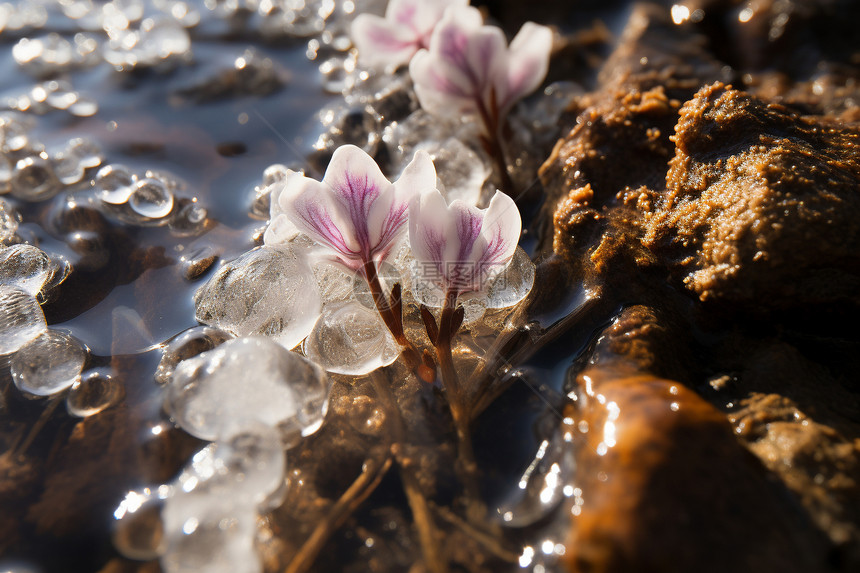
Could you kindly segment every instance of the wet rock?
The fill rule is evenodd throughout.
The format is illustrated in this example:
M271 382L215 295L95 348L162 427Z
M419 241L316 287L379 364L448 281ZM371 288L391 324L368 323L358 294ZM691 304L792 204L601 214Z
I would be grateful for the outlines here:
M646 372L655 365L651 354L664 334L651 317L642 324L646 311L625 312L602 336L594 353L598 362L576 378L575 400L566 412L576 430L577 466L572 503L572 531L564 558L569 572L659 571L752 571L772 570L806 572L820 570L825 562L825 543L798 506L758 461L740 445L724 415L682 384Z
M676 152L667 175L667 195L648 222L646 242L701 300L727 300L761 308L783 308L814 304L848 304L856 308L860 300L860 232L856 224L860 211L860 154L860 129L800 116L785 107L768 103L718 83L702 89L695 98L685 104L674 137Z
M800 501L817 526L828 534L834 546L833 560L848 571L860 564L860 516L857 509L860 505L860 426L856 413L860 410L860 397L843 382L852 376L850 367L835 369L813 361L792 345L775 339L760 342L748 341L741 343L748 348L742 364L734 368L731 383L713 394L712 401L725 408L737 435L768 469L777 474Z
M690 97L702 83L720 79L723 67L704 50L705 38L687 29L674 26L667 10L650 4L636 4L619 42L598 76L599 89L572 104L579 111L569 134L558 143L539 174L553 204L567 190L591 185L597 206L611 202L619 191L644 185L654 188L662 187L666 163L672 156L673 147L669 137L676 122L679 103Z

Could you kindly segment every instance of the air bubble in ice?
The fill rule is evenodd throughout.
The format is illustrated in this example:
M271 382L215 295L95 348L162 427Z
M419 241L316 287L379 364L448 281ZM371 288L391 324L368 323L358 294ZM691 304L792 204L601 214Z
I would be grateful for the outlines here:
M314 432L321 425L327 405L328 386L324 371L318 366L267 338L256 337L230 340L214 349L182 362L176 369L169 383L165 406L179 426L191 434L202 439L226 438L257 422L278 427L286 444L292 444L302 436Z
M82 374L79 380L72 385L66 398L66 408L70 415L83 418L97 414L120 401L124 395L124 387L111 375L110 371L95 369Z
M21 347L10 359L10 368L15 385L22 391L38 396L48 396L62 391L70 387L77 379L83 368L88 353L80 342L63 331L47 329L37 337Z
M96 175L94 183L97 197L103 201L110 204L123 204L128 200L134 189L136 178L125 166L117 164L103 166Z
M380 318L375 309L370 309L356 301L341 302L324 305L321 316L305 343L303 348L307 356L331 372L352 375L363 375L395 361L402 350Z
M254 249L223 265L209 281L195 293L196 318L199 322L220 328L239 336L266 335L289 348L296 346L310 331L319 315L321 304L318 288L307 261L293 250L265 246Z
M34 296L36 296L53 273L53 266L50 258L45 252L38 248L27 244L19 244L0 249L0 283L15 286Z
M19 350L22 346L40 335L47 328L45 318L40 306L33 295L15 286L0 284L0 356L6 355Z
M137 182L132 191L128 199L128 204L134 212L146 219L161 219L165 217L172 211L174 203L174 198L172 194L160 180L151 178L147 178Z

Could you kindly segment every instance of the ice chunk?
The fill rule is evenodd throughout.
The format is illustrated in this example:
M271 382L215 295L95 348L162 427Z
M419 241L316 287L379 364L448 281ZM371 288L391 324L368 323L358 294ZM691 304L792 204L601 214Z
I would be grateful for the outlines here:
M165 545L161 514L163 499L159 494L163 491L168 491L170 486L162 486L155 491L149 488L138 491L129 491L114 513L115 521L112 536L112 541L119 552L127 558L137 560L146 560L155 559L164 552Z
M17 233L18 227L18 215L8 202L0 198L0 245L11 242ZM0 155L0 193L2 193L3 182L2 179L2 165L3 157Z
M195 490L210 496L228 497L236 505L258 507L281 486L285 475L285 452L278 429L261 424L253 424L244 428L227 439L210 444L194 455L191 462L178 478L177 487L185 491Z
M44 158L39 155L34 155L18 160L11 180L11 191L14 196L27 201L41 201L54 195L60 190L61 185L50 163Z
M35 297L54 272L54 267L49 256L40 249L29 244L18 244L4 248L0 248L0 284L14 285Z
M237 336L266 335L289 348L296 346L308 335L320 313L320 294L309 264L295 249L263 246L252 250L221 267L205 286L199 288L194 297L197 321L223 329Z
M395 361L402 351L401 347L393 338L375 309L370 309L356 301L325 304L322 314L315 327L305 342L304 349L306 355L330 372L352 375L363 375Z
M10 368L15 385L22 391L37 396L46 396L55 394L72 386L81 373L87 357L87 352L80 342L69 334L58 330L48 329L19 349L10 360Z
M313 146L315 150L332 152L337 148L346 144L352 144L361 148L370 155L374 154L378 146L380 138L380 130L378 121L373 112L365 106L349 106L338 101L320 110L318 115L323 131Z
M293 444L300 436L312 434L321 424L327 407L328 385L325 373L320 367L267 338L254 337L231 340L214 349L182 362L176 369L169 385L165 405L180 427L196 437L209 440L228 437L257 422L278 427L286 444Z
M159 384L166 384L169 380L178 364L182 361L214 348L232 337L230 334L222 330L205 326L198 326L189 329L181 333L171 340L164 348L162 357L156 370L155 379Z
M186 507L189 497L196 494L180 492L166 500L162 514L167 544L166 552L161 559L162 568L167 573L258 573L262 572L262 565L254 545L257 512L251 507L237 508L226 506L216 498L205 497L199 508L192 512Z
M124 395L124 388L120 382L112 377L109 370L96 369L84 373L79 380L72 385L66 398L66 408L70 415L85 418L96 414L120 401Z
M115 164L111 165L107 165L100 169L96 175L94 183L97 197L106 203L113 204L122 204L127 201L134 190L136 178L129 169L122 165Z
M144 219L161 219L167 216L173 210L174 202L174 196L160 180L152 178L148 178L138 181L128 198L128 204L134 212Z
M535 275L535 265L522 248L517 247L510 263L501 273L492 280L486 294L486 308L496 309L509 307L518 303L526 297L533 287Z
M15 286L0 284L0 357L14 352L46 330L46 321L40 306L33 295Z
M441 182L440 189L449 202L459 198L472 204L479 203L484 185L492 171L489 160L477 151L477 133L471 127L460 122L442 120L419 109L402 121L394 123L386 127L383 133L383 140L392 156L392 162L402 170L412 159L416 150L423 150L430 154L436 168L437 176Z

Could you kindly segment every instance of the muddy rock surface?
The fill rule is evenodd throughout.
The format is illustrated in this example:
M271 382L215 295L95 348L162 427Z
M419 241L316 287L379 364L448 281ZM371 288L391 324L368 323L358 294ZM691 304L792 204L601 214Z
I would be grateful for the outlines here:
M856 99L859 44L840 30L857 8L851 3L700 1L682 5L634 4L588 92L569 103L564 135L541 170L547 199L543 209L554 223L541 248L566 264L569 283L589 285L598 292L597 313L606 317L593 336L591 345L572 365L564 430L578 436L575 498L569 504L571 533L564 562L568 572L724 570L851 571L860 566L857 508L860 504L860 387L856 382L860 345L855 326L858 313L860 138Z

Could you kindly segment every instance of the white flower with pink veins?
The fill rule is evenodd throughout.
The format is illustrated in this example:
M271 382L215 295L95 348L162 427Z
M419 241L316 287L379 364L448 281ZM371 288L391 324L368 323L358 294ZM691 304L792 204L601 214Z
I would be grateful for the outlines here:
M399 66L408 63L412 57L419 49L428 47L433 30L447 8L451 6L467 6L469 0L390 0L384 17L368 14L362 14L356 17L351 28L352 39L358 51L359 62L369 67Z
M524 24L509 46L501 29L495 26L484 25L480 11L471 6L454 6L447 9L432 33L428 48L419 50L410 61L409 69L420 104L426 110L436 115L459 117L463 114L479 114L487 126L500 120L516 102L535 90L546 76L552 44L552 33L549 28L530 22Z
M439 192L435 191L414 197L409 208L409 242L415 261L413 283L417 298L425 305L439 307L447 301L452 306L458 298L484 295L494 279L506 270L516 251L521 231L521 216L513 199L497 190L486 209L480 209L458 200L448 204Z
M267 244L285 243L302 232L320 246L327 258L352 271L364 272L367 265L379 263L387 257L405 232L409 202L416 195L436 188L436 172L428 153L419 150L397 181L392 183L387 180L373 159L361 149L350 144L337 148L321 182L292 171L281 186L271 193L271 222L264 239Z

